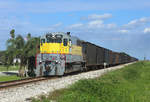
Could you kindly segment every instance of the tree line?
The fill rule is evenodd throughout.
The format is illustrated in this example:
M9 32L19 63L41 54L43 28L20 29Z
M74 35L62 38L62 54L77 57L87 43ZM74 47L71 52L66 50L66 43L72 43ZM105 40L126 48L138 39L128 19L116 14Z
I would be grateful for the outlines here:
M20 69L21 69L25 66L26 66L28 62L28 58L32 56L35 56L36 54L39 50L40 38L38 37L32 37L30 33L27 34L26 38L23 38L23 36L19 34L20 35L16 35L15 33L15 29L12 29L10 32L10 39L7 40L6 45L7 46L6 51L1 51L0 53L1 61L4 65L9 66L13 64L13 60L16 58L21 60L21 63L18 65L20 65Z

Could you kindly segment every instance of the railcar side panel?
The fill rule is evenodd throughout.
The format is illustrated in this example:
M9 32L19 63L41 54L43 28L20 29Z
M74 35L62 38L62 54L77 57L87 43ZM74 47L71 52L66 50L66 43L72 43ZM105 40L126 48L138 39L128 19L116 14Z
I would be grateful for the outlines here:
M105 49L104 50L104 55L105 59L104 57L104 61L108 66L110 63L110 55L109 51L111 50Z
M94 65L92 66L97 65L103 65L105 59L103 58L105 58L104 55L104 48L97 46L88 42L84 42L83 45L83 56L85 60L87 66L91 66Z
M90 43L86 42L83 43L83 48L85 52L84 52L83 56L84 54L84 58L87 66L94 65L96 65L96 60L97 56L96 55L96 46L94 46Z
M96 54L97 60L96 58L97 62L97 65L102 65L103 67L104 61L104 48L100 47L97 47Z

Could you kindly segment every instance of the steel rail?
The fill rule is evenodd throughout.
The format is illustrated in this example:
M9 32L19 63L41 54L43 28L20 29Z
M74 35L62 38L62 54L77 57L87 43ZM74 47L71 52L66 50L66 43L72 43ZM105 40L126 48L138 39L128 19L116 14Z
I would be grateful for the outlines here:
M34 78L28 78L17 80L10 81L0 82L0 89L5 88L12 87L15 86L13 87L17 86L29 83L38 82L38 81L47 80L55 78L56 77L36 77Z

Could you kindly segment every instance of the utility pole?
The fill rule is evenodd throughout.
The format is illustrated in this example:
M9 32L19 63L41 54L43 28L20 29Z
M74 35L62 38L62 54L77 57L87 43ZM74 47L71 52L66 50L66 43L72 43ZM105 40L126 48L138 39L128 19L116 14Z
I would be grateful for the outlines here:
M146 61L146 57L144 57L144 61Z
M146 61L146 55L144 53L144 61Z

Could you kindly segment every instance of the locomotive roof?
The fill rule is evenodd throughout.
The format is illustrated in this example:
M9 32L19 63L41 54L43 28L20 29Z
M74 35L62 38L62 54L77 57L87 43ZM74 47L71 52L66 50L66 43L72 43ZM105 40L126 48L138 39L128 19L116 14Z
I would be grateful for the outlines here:
M49 32L41 36L41 38L46 38L46 35L56 35L58 34L65 35L66 37L67 33L61 32Z

